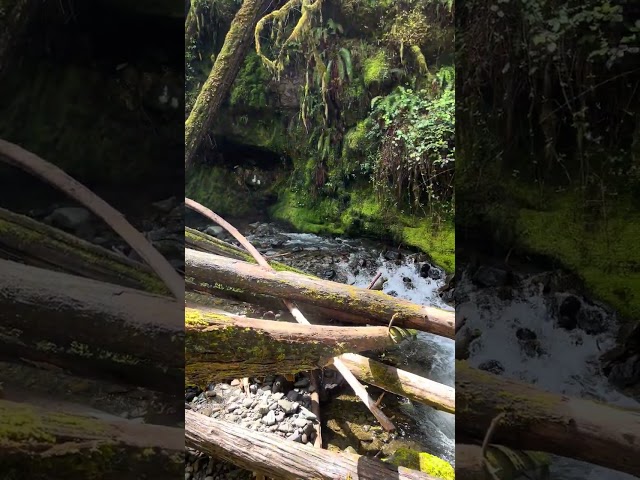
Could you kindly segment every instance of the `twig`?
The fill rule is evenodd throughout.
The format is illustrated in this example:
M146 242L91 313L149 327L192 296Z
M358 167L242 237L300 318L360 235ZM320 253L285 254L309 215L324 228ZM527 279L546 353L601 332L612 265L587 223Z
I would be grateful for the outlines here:
M382 276L382 272L378 272L377 274L371 282L367 288L368 289L372 289L375 284L380 277Z
M339 358L334 358L333 363L335 367L342 375L352 388L356 394L376 418L384 429L388 431L392 431L396 429L391 421L375 404L364 387L355 377ZM185 205L211 219L227 230L233 237L249 251L259 265L271 271L274 271L264 258L242 234L227 222L209 209L190 199L185 198ZM310 323L293 303L287 300L282 300L298 323L310 325Z
M496 428L501 420L505 417L505 413L503 412L493 418L488 429L484 438L482 446L481 455L483 462L484 467L488 474L495 480L499 480L495 470L491 465L486 455L486 451L489 445L492 436Z
M124 216L86 187L59 168L36 155L16 145L0 139L0 159L9 164L25 171L44 181L53 185L83 205L104 221L129 244L134 251L139 254L165 284L178 301L184 298L184 281L167 260L155 249L151 243L126 220Z

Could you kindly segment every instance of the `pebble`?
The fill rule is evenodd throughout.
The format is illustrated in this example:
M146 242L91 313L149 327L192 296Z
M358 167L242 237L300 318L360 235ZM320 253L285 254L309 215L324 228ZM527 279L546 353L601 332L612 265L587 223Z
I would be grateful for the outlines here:
M293 390L291 390L287 395L287 399L292 402L293 402L297 401L299 397L299 393L297 391Z
M303 433L301 436L301 440L303 444L307 444L308 442L308 437L306 433Z
M294 404L288 400L286 399L282 399L278 401L278 404L286 414L291 414L296 412L297 408L294 408Z
M272 396L273 399L277 401L283 398L284 397L284 393L282 392L277 392L279 393L274 393Z
M317 420L317 416L315 414L304 407L300 407L300 415L304 418L308 420Z
M263 415L267 414L269 411L269 405L264 403L262 403L258 405L258 411Z
M275 425L276 421L276 417L274 412L273 411L269 411L262 421L265 425L270 426Z
M294 425L301 428L306 427L307 423L307 421L305 418L299 417L294 420Z
M206 396L209 398L213 398L217 396L217 394L216 392L212 390L208 390L206 393Z
M244 408L250 408L253 404L254 400L250 398L248 398L244 400L242 404Z

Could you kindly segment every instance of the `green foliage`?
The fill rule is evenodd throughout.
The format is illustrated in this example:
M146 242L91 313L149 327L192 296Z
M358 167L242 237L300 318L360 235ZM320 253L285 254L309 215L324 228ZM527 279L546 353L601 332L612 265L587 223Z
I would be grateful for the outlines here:
M253 52L248 54L242 67L232 86L230 97L230 106L243 109L250 108L261 108L266 107L268 103L267 90L267 84L271 77L258 56Z
M365 86L369 87L374 84L378 84L383 82L390 76L390 67L388 58L386 53L384 50L380 50L372 57L365 59L363 67L363 75Z
M455 151L454 143L455 127L455 93L453 83L435 82L431 94L423 90L417 92L399 85L389 96L373 98L371 116L373 127L367 136L380 144L374 176L381 197L389 198L389 194L400 203L405 202L416 207L423 207L425 201L431 213L440 215L444 213L442 207L453 208L447 204L453 200L453 166ZM441 74L442 78L450 78L453 69L448 68ZM442 84L446 87L444 91L438 90Z

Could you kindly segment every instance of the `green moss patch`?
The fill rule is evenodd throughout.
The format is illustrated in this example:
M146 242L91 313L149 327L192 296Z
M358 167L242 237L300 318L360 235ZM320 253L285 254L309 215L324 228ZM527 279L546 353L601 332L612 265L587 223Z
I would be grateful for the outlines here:
M428 453L415 451L401 446L388 461L395 465L422 471L434 477L446 480L453 480L455 477L455 472L452 466L447 462L435 456Z

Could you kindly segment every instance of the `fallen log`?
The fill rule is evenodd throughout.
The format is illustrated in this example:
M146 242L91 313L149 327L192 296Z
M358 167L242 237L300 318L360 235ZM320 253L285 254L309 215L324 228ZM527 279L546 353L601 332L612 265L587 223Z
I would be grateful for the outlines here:
M227 230L252 256L263 270L273 274L276 272L255 248L237 229L209 209L190 199L185 198L185 206L190 208L213 220ZM391 421L371 398L366 390L355 377L342 363L339 359L334 359L334 364L345 380L367 407L386 431L392 431L396 428ZM310 325L310 323L298 308L287 298L282 301L298 323Z
M136 480L140 478L153 478L164 479L179 478L184 469L184 437L183 429L137 423L107 415L102 416L86 413L86 407L78 406L78 411L71 410L47 409L26 404L0 400L0 462L3 478L58 479L84 479L91 478Z
M350 479L355 480L435 480L435 478L421 472L386 464L376 459L352 454L341 454L290 441L285 441L274 435L260 433L229 423L215 419L187 410L185 414L185 435L186 445L197 450L232 463L242 468L262 473L268 477L289 480L309 479L320 480Z
M591 401L545 392L524 383L504 378L471 367L465 362L456 360L456 401L458 405L457 420L466 435L481 442L492 420L503 412L505 416L493 432L492 441L514 449L540 451L576 459L634 475L640 476L640 413Z
M123 287L24 265L0 259L0 352L7 356L52 364L81 375L96 376L175 393L176 386L184 383L184 323L183 306L174 300Z
M392 297L381 292L342 284L285 271L273 272L249 263L186 248L185 253L186 274L197 282L218 283L229 287L247 290L262 294L267 294L293 301L299 301L322 307L343 310L349 313L369 318L370 322L387 325L394 316L394 325L424 331L454 339L454 313L436 308L417 305L405 300Z
M322 367L332 358L344 353L383 349L395 344L386 327L343 327L321 326L263 320L209 312L203 309L186 308L185 313L185 352L186 376L188 383L201 385L236 377L294 373Z
M438 410L455 414L455 389L416 375L359 355L348 353L339 357L342 361L357 378L366 383L374 385L387 391L410 399L416 402L428 405Z
M211 236L207 234L185 226L185 247L205 252L245 261L249 263L257 264L256 260L249 254L240 248ZM268 264L276 271L290 271L310 276L301 270L294 268L273 260L267 260Z
M0 208L0 249L23 262L34 266L55 270L154 293L169 295L169 290L150 268L113 252L23 215L17 214Z

